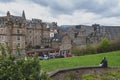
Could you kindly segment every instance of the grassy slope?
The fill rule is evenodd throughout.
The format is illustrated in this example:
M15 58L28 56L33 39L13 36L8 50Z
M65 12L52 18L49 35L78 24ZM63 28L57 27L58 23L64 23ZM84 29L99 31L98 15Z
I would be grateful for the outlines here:
M67 68L81 66L95 66L99 65L99 64L104 56L106 57L108 61L108 65L111 66L120 66L120 51L113 51L115 52L111 52L99 54L90 55L82 56L76 56L69 58L62 58L56 59L46 60L40 61L41 66L44 71L50 71L63 68Z

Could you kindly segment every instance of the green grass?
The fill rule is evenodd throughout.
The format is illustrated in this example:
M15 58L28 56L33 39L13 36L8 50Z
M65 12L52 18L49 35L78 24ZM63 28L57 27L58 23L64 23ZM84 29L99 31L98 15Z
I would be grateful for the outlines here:
M68 68L82 66L98 66L101 61L103 57L106 57L108 61L108 66L120 66L120 51L113 51L115 52L102 53L91 55L80 56L76 56L68 58L62 58L56 59L44 60L40 61L41 68L45 71L52 71L57 69Z

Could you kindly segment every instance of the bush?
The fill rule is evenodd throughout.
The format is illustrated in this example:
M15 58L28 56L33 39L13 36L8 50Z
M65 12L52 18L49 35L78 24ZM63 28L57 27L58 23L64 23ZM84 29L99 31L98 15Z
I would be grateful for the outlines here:
M78 47L74 47L73 49L72 47L72 54L75 54L73 55L79 56L80 54L80 49Z
M8 58L1 58L0 61L1 65L0 66L1 70L0 68L0 79L5 80L39 80L40 78L40 74L39 76L40 72L40 68L39 61L36 59L30 59L25 61L24 58L16 59L12 60L9 56Z
M106 38L104 38L99 44L95 45L91 45L89 44L85 46L87 47L83 47L79 48L80 47L75 47L72 49L72 53L78 56L89 54L93 54L105 52L113 51L120 50L120 38L112 41L110 41Z
M81 47L80 50L80 51L79 55L83 55L88 54L86 52L86 48L85 47Z
M64 78L64 80L80 80L80 77L78 76L76 76L75 72L71 72L67 74L66 74Z
M86 48L86 54L93 54L97 53L96 47L92 45L87 45Z
M120 50L120 38L117 39L112 41L111 42L110 50L113 51Z
M7 54L10 49L11 48L6 47L9 49L4 48L1 44L0 47L2 55L0 55L0 80L50 80L48 76L47 77L46 73L44 73L40 74L41 71L39 70L41 70L39 62L39 58L38 60L37 56L33 57L23 57L19 56L17 59L12 53Z
M100 73L97 74L92 72L91 73L82 75L82 80L119 80L120 78L120 70L115 70L113 71L109 71L102 74L98 74Z
M120 78L120 70L116 70L114 71L110 71L104 74L101 78L101 80L119 80Z
M82 80L96 80L97 76L96 78L95 74L86 74L82 76Z
M106 38L104 39L98 44L97 51L98 53L105 52L113 51L120 50L120 38L110 41Z
M41 75L40 80L53 80L49 77L48 76L46 73L47 72L43 72Z
M111 47L110 42L107 38L105 38L98 44L97 51L98 53L105 52L111 51L110 50L110 45Z
M82 48L75 47L72 49L72 53L78 56L89 54L93 54L97 53L96 47L92 45L88 45L85 47L80 47Z

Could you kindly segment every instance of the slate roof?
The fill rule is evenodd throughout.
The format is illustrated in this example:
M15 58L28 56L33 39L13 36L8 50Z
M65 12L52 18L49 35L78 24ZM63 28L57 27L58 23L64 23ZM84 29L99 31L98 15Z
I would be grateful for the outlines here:
M59 34L55 34L53 38L52 37L52 41L56 42L60 42L62 40L63 36L64 35Z

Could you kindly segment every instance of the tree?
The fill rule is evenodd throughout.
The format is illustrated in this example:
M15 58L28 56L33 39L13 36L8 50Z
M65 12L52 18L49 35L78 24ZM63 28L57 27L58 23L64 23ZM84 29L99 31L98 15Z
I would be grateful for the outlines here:
M90 44L86 46L86 54L93 54L97 53L96 47L92 45L91 46Z
M80 49L78 47L74 47L74 49L73 47L71 51L72 53L73 54L79 56L80 54Z
M2 53L0 56L0 80L50 80L50 79L47 75L46 73L41 73L40 70L41 72L41 68L39 62L38 56L30 57L28 56L26 61L25 58L26 56L16 58L12 53L8 45L5 46L7 47L3 47L0 43L0 49ZM7 56L6 54L7 52Z
M99 52L108 52L110 48L110 41L106 38L104 38L98 45L98 49L97 47L98 51Z
M6 56L6 52L4 47L3 47L1 43L0 44L0 50L2 55L5 56Z

